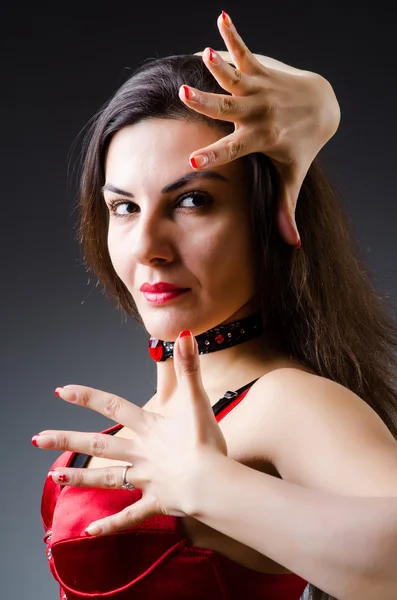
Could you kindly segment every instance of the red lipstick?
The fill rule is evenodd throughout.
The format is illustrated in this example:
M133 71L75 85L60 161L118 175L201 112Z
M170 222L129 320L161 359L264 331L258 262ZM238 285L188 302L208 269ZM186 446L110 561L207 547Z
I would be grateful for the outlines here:
M140 287L140 291L144 292L153 293L159 293L178 290L185 290L188 288L183 288L170 283L164 282L159 282L154 284L150 284L146 282Z
M162 304L170 301L181 296L190 290L189 288L183 288L170 283L164 282L159 282L154 284L150 284L146 282L140 287L140 291L143 292L144 296L146 300L153 304Z

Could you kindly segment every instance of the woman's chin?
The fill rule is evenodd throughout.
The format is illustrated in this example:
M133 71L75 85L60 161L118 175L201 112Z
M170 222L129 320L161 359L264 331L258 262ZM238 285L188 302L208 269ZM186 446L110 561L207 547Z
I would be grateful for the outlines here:
M197 324L197 317L185 318L179 318L173 319L165 318L161 320L159 319L145 318L145 315L141 314L144 325L149 335L158 339L169 342L175 342L181 332L188 329L192 330L192 325L193 323Z

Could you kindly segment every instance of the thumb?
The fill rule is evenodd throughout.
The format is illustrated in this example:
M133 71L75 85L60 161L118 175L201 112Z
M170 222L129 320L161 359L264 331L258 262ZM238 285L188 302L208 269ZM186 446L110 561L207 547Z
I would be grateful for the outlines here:
M202 414L207 414L209 411L213 417L213 414L209 399L204 389L200 369L200 363L197 343L191 331L189 330L183 330L179 335L174 345L174 366L178 383L181 386L188 397L188 401L192 404L194 409Z
M299 249L301 242L295 219L295 212L299 190L296 191L285 183L281 185L280 194L278 199L277 222L277 226L281 236L286 243Z
M227 455L227 443L217 421L212 408L210 400L204 388L202 381L200 367L200 363L197 343L191 331L185 330L180 333L174 345L174 364L178 382L183 387L183 391L187 397L185 405L193 419L194 438L195 442Z

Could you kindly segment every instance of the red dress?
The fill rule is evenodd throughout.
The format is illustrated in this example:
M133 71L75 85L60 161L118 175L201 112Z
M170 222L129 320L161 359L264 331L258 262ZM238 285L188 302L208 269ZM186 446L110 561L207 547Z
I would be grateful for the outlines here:
M88 537L82 532L91 522L120 511L141 498L141 491L78 488L56 484L51 479L47 479L44 486L41 509L43 523L46 531L44 541L47 545L47 555L51 572L60 585L60 599L65 600L92 599L131 600L299 600L307 584L305 580L294 574L263 574L242 566L218 552L208 549L190 545L181 528L179 518L171 516L155 516L130 529L100 537ZM242 400L254 381L234 392L227 392L213 407L218 422ZM90 457L72 452L64 452L54 463L51 468L77 466L82 466ZM116 425L102 432L112 434L119 430L122 425Z

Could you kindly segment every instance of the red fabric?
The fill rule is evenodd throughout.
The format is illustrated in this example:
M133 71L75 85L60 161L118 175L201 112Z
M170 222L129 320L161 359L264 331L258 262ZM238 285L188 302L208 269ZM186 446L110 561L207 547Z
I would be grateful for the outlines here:
M117 600L187 600L240 600L244 598L251 600L299 600L308 582L293 574L279 575L262 574L242 566L215 551L190 545L183 532L178 518L169 516L155 516L128 530L100 537L86 537L83 532L84 528L93 521L118 512L141 498L141 491L92 489L61 486L48 479L44 485L41 510L50 569L53 575L60 585L60 599L75 600L86 598L107 598ZM64 452L50 468L70 465L74 452ZM245 397L247 390L216 416L219 421ZM108 433L122 426L116 425L103 432Z

